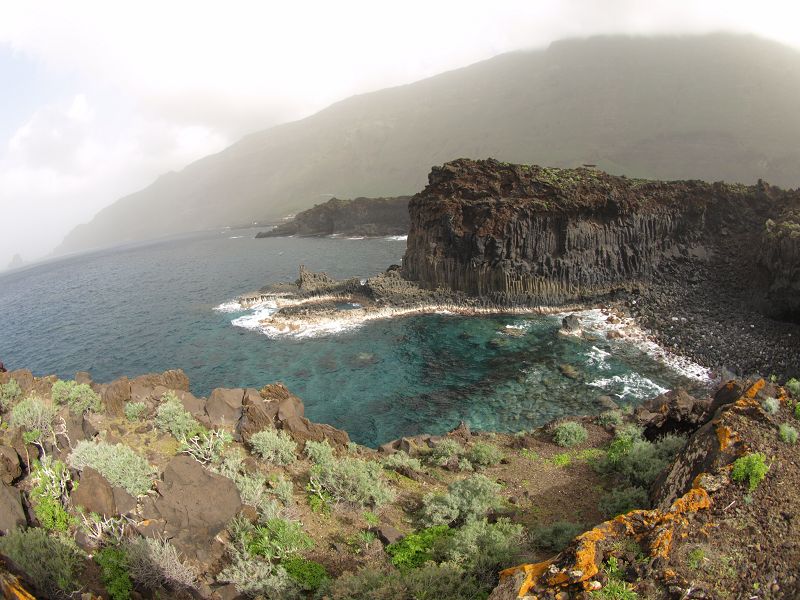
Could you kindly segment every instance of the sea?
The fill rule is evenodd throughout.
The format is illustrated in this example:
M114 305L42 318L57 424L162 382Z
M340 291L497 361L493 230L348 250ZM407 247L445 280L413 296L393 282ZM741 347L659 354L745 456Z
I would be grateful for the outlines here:
M645 351L640 344L597 336L587 339L559 334L562 316L531 314L464 316L441 313L390 318L312 335L267 336L257 328L257 310L232 310L232 299L270 283L295 281L299 265L337 277L368 277L402 261L405 238L254 238L256 231L231 229L55 259L0 275L0 359L9 369L28 368L38 375L55 374L66 380L85 370L98 382L170 369L183 369L190 379L192 393L205 397L216 387L258 387L280 381L303 400L308 418L346 430L355 442L374 447L402 436L444 433L464 421L474 430L513 432L534 428L558 417L599 413L599 397L608 395L625 410L676 386L697 386L686 374Z

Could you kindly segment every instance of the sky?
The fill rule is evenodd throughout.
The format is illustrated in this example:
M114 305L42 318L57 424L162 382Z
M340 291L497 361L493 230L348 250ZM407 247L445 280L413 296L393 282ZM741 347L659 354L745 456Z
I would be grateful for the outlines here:
M800 3L790 0L492 0L406 0L399 2L345 0L309 2L169 0L137 2L0 0L0 271L18 252L26 262L46 257L73 226L89 221L104 206L151 183L160 175L224 148L246 134L307 116L348 96L411 82L514 50L544 47L557 39L604 34L691 34L718 31L753 33L800 48Z

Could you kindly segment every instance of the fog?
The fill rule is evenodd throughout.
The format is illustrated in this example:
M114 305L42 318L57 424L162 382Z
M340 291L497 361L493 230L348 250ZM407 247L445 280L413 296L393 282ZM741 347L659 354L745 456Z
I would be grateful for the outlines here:
M87 221L101 208L149 183L163 173L220 150L248 133L303 117L348 96L416 80L516 49L542 47L560 38L618 33L643 35L727 31L752 33L800 47L800 9L790 2L587 0L567 1L469 2L461 1L384 3L361 1L272 3L258 2L203 3L183 1L164 3L52 2L24 3L0 1L0 246L0 270L19 252L27 262L47 255L74 225Z

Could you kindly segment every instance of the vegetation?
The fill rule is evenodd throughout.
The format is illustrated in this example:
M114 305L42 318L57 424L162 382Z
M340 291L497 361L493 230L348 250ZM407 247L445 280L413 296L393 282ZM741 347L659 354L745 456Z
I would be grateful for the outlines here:
M49 535L44 529L33 528L25 530L14 530L0 538L0 552L12 560L28 577L37 588L49 597L58 598L66 598L78 589L80 571L83 561L80 551L70 538Z
M196 435L181 442L180 451L189 455L202 464L216 463L220 460L227 446L232 442L232 435L223 429L209 431L204 429Z
M101 579L109 595L111 600L128 600L133 589L133 585L128 566L128 557L126 551L121 547L104 547L94 555L94 560L100 569Z
M621 411L617 410L612 410L601 413L597 418L597 423L604 427L616 427L622 425L623 421L623 416Z
M800 398L800 380L795 378L791 378L786 382L785 387L792 395L792 396L796 398Z
M540 525L533 530L532 537L532 541L537 547L554 552L558 552L565 548L573 538L585 531L584 525L563 521L558 521L547 525Z
M649 507L649 501L647 491L641 487L633 486L629 487L616 488L604 496L600 501L598 507L601 513L607 518L611 518L618 515L627 513L633 510Z
M765 399L762 403L762 407L765 412L771 415L773 415L777 413L780 407L780 402L775 398L769 398Z
M124 411L126 418L130 421L137 421L141 419L145 414L147 410L147 405L143 402L129 402L125 404Z
M10 379L7 383L0 384L0 411L4 411L13 405L14 402L22 396L22 391L20 386L14 379Z
M325 584L329 579L328 573L324 566L317 562L299 557L294 556L281 563L287 574L298 586L302 590L309 592L315 592Z
M334 501L354 503L364 506L371 505L378 506L394 499L394 493L381 476L382 467L379 463L346 456L336 459L327 442L316 443L306 442L306 452L316 464L311 469L309 474L311 491L317 495L325 493Z
M572 447L583 443L588 437L588 432L580 423L574 422L565 422L556 426L553 433L553 439L556 444L562 447Z
M403 451L398 451L383 458L381 462L385 469L399 470L406 469L417 472L423 472L424 468L420 460L413 458Z
M498 447L492 444L481 442L476 442L469 450L466 456L467 460L474 466L488 467L498 464L503 458L503 453Z
M96 470L107 479L112 486L121 486L134 496L144 495L151 487L156 471L148 462L127 445L119 444L112 445L105 442L93 442L81 440L69 456L69 465L81 471L86 465Z
M11 413L11 424L24 430L31 435L27 440L29 442L38 441L43 437L47 437L53 434L53 424L56 414L56 410L52 407L45 404L43 400L37 397L30 397L24 399L14 406Z
M296 456L297 446L294 440L285 432L281 430L269 429L265 429L255 434L251 437L249 442L254 452L266 460L281 466L290 464L296 460Z
M397 542L386 546L386 552L390 556L392 564L401 569L418 568L428 561L433 559L433 547L439 540L452 534L450 527L446 525L438 525L421 530L416 533L410 534Z
M454 523L483 518L490 509L497 508L500 486L483 475L475 475L455 482L450 485L446 494L436 493L427 494L424 499L420 519L425 526L450 525Z
M87 384L79 384L75 381L68 381L58 380L53 385L51 391L51 397L56 404L68 406L70 411L74 414L84 414L90 412L100 412L102 409L102 404L100 396Z
M430 456L431 462L437 466L444 466L454 459L459 459L465 455L465 449L461 444L455 440L449 438L445 438L438 443L433 449Z
M49 531L67 532L74 521L65 508L69 500L69 491L71 479L70 472L63 462L44 456L41 461L35 463L31 475L32 486L30 496L33 505L34 513L42 527Z
M789 444L793 444L797 443L798 437L798 432L796 428L787 423L782 423L779 428L779 435L781 440L785 443Z
M190 588L194 586L196 575L192 568L182 561L176 549L166 540L139 537L131 540L125 544L124 549L126 553L129 572L133 581L146 589L153 590L163 585L179 588Z
M184 409L183 405L173 392L166 392L163 397L163 402L159 406L156 412L155 421L155 425L158 429L171 433L178 441L183 441L199 435L205 431L201 424L187 411Z
M750 492L754 491L765 477L770 467L766 463L766 455L760 453L750 453L737 459L734 463L731 475L732 479L737 482L747 482Z

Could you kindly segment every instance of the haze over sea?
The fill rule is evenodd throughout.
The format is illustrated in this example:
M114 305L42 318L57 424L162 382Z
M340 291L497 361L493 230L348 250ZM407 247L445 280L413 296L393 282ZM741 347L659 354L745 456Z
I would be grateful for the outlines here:
M299 263L337 277L367 277L401 261L406 241L395 239L291 238L253 239L254 230L231 230L71 257L0 275L0 358L9 369L28 368L38 375L54 374L71 379L77 371L89 371L96 382L181 367L189 376L193 393L205 396L215 387L258 387L280 380L304 401L308 418L345 429L356 442L374 446L404 435L445 432L464 420L477 430L512 431L535 427L562 415L600 412L597 396L608 394L622 405L637 403L687 380L629 343L598 338L592 342L558 334L560 319L551 315L462 317L444 314L422 315L377 321L330 336L270 338L254 330L232 325L232 321L247 314L219 312L215 307L267 283L295 280ZM562 374L561 365L573 365L572 378Z

